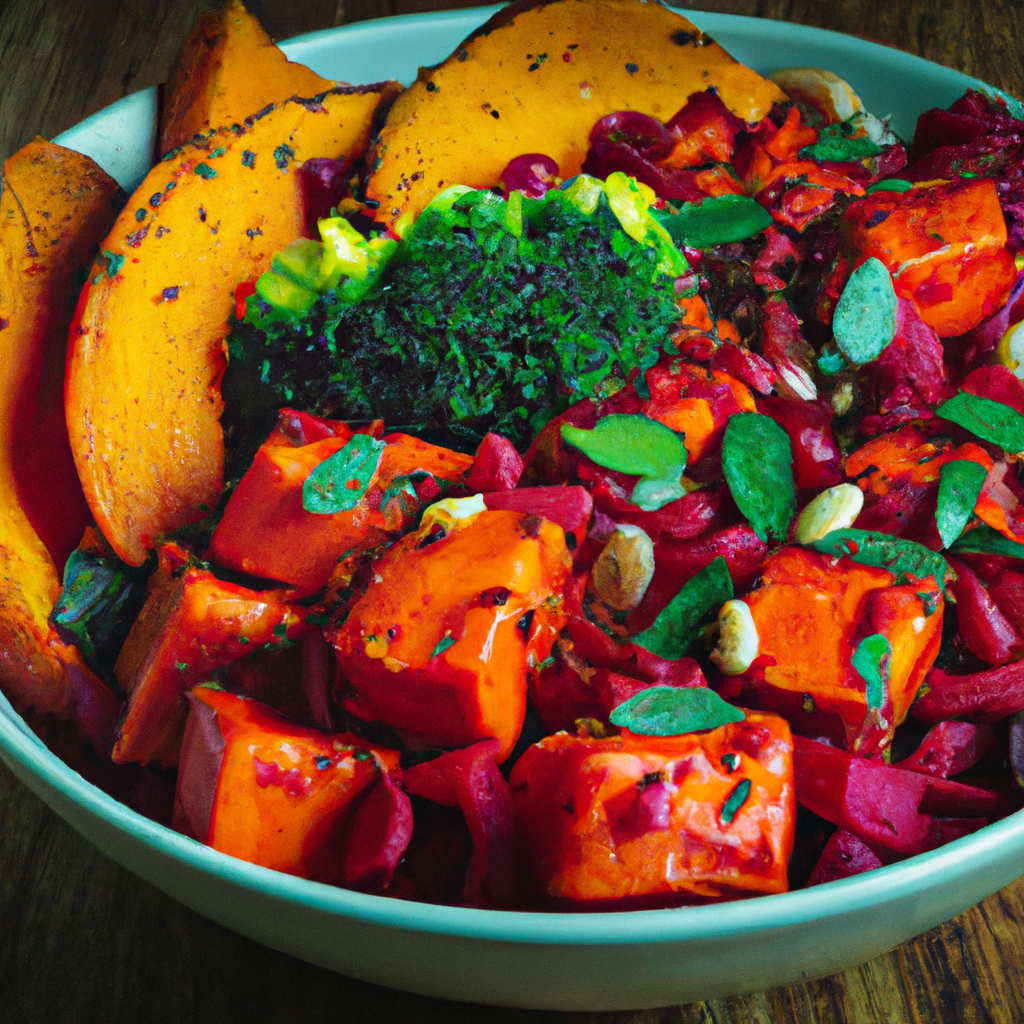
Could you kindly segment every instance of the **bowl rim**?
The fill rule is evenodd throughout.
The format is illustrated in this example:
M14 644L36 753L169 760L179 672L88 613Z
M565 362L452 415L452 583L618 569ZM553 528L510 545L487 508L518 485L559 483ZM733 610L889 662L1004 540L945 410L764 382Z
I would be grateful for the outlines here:
M1024 809L935 850L859 875L810 888L716 904L656 910L560 912L490 910L424 903L361 893L292 876L231 857L142 816L91 783L47 749L0 693L0 756L30 788L53 807L61 796L96 818L154 851L257 895L268 896L322 912L397 929L479 941L541 945L603 946L624 943L673 943L726 938L836 917L884 905L887 892L907 896L924 893L958 875L966 863L979 870L1004 855L1007 846L1024 847ZM462 26L475 19L481 22L504 4L379 18L297 36L280 44L293 60L302 49L338 38L368 36L399 21L412 26ZM830 37L860 56L874 57L884 45L825 29L771 20L772 31L802 43ZM945 72L958 87L972 86L1007 95L984 82L902 50L885 48L896 69L925 66ZM769 19L698 11L672 8L718 32L718 26L749 32ZM68 129L77 132L108 113L110 105Z

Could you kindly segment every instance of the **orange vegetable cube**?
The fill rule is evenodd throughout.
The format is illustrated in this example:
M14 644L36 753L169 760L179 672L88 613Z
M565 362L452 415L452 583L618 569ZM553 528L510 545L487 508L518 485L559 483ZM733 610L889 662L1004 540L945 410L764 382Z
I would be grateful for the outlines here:
M788 723L774 715L750 712L745 720L704 732L668 737L639 736L626 732L612 738L592 739L557 733L528 748L516 764L510 778L536 889L541 899L562 909L624 909L690 904L787 890L787 863L794 841L795 808L791 737Z
M168 544L160 551L160 564L150 583L150 593L139 617L129 633L115 666L115 675L128 694L128 708L112 754L114 761L177 765L187 713L185 691L208 678L217 669L265 645L281 643L300 634L304 627L298 611L284 601L280 591L259 592L216 579L210 571L187 563L180 549Z
M507 510L492 510L444 526L434 519L396 543L376 566L373 580L341 628L328 636L336 647L341 671L355 693L345 703L353 714L386 722L413 747L462 747L490 737L500 740L499 762L507 759L521 732L526 706L527 674L545 660L563 623L562 592L572 563L561 526L535 516Z
M844 216L845 239L855 265L873 256L879 259L892 274L896 295L914 300L922 318L941 337L957 336L976 326L1005 302L1016 274L1013 256L1006 247L1006 224L992 179L976 178L919 187L903 193L878 192L853 202Z
M759 655L750 668L719 691L729 699L784 713L798 732L808 730L846 740L848 748L866 756L889 745L895 727L902 723L938 652L941 639L943 596L932 578L897 586L889 571L799 548L784 548L764 562L761 587L744 598L757 631ZM882 705L874 708L869 704L866 681L851 664L860 641L877 633L886 638L892 650Z

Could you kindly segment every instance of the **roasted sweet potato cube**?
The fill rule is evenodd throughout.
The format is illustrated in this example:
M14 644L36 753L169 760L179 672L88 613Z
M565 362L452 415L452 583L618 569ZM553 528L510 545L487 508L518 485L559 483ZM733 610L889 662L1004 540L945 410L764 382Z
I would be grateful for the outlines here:
M791 735L786 721L774 715L749 712L744 720L704 732L668 737L637 736L628 732L606 739L578 738L562 731L526 749L509 777L523 829L536 894L542 902L564 909L629 909L699 903L741 896L787 891L787 864L794 840L795 809Z
M758 635L758 657L747 672L733 679L722 692L739 701L785 714L797 732L831 735L865 756L887 747L896 726L902 723L937 655L941 639L943 596L932 579L897 586L891 572L798 548L784 548L765 562L761 586L745 598ZM851 664L860 642L873 635L884 636L892 652L879 669L885 679L880 703L869 701L867 680Z
M374 567L374 579L340 628L327 636L336 646L340 668L353 692L345 702L350 711L367 719L379 719L396 730L411 747L459 747L492 737L500 741L499 762L508 758L521 732L526 706L527 674L546 659L563 621L562 592L571 563L562 528L538 517L507 510L482 511L467 519L442 522L426 517L420 529L397 542Z
M689 21L660 4L626 0L558 0L541 4L526 0L500 10L439 66L422 69L416 82L395 102L376 145L376 165L367 185L367 197L380 203L378 219L390 223L415 216L436 194L457 183L493 188L512 156L541 152L554 160L563 179L580 173L594 123L610 113L633 110L664 120L673 116L691 94L714 87L726 107L744 121L759 121L784 94L775 85L737 62Z
M853 202L844 216L844 237L855 264L876 256L890 270L897 295L915 300L922 319L941 337L957 336L976 326L1005 301L1016 274L1013 257L1006 247L1006 224L992 179L976 178L919 187L903 193L877 192Z
M389 774L398 767L398 752L372 746L350 734L328 733L295 725L257 702L211 687L196 687L189 696L191 706L175 802L174 827L224 853L277 870L333 884L372 885L387 882L411 836L412 816L408 798L399 790Z
M412 525L421 507L408 488L395 498L387 495L396 478L422 473L451 483L460 480L472 464L472 458L403 434L389 435L371 484L354 509L328 514L307 512L303 505L303 486L310 472L349 442L344 433L298 447L281 444L275 436L260 448L252 466L238 484L212 537L209 557L219 564L245 573L290 584L303 594L312 594L327 584L339 561L379 546L395 533Z
M177 764L187 711L185 693L217 669L267 644L280 644L302 632L302 618L276 591L260 592L216 579L210 571L187 563L180 550L169 544L161 550L160 563L150 583L150 592L141 613L126 640L115 666L115 674L128 695L128 707L113 753L115 762Z
M221 10L200 14L167 78L160 136L160 152L165 153L191 139L195 134L235 123L271 104L280 103L294 96L309 98L331 89L336 84L318 75L303 65L289 61L239 0L230 0Z

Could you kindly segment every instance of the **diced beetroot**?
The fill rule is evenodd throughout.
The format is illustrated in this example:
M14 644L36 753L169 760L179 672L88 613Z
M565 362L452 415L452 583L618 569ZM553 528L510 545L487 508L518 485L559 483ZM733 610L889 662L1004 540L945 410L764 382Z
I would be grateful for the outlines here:
M514 908L520 903L520 871L522 842L510 787L498 768L495 759L500 747L498 740L484 740L464 749L446 753L435 759L412 767L405 774L405 787L410 792L446 806L459 808L465 817L473 842L464 891L464 902L473 906L496 908Z
M577 402L545 425L534 439L523 458L523 481L529 484L563 484L575 480L577 459L575 450L568 447L561 437L560 429L563 422L585 429L593 429L597 421L598 408L595 402L588 398Z
M590 133L589 141L591 146L601 143L617 143L630 147L646 159L657 162L668 156L674 148L676 140L664 125L654 117L635 111L620 111L608 115L597 121Z
M488 432L475 453L473 464L465 481L465 486L470 493L486 493L496 491L509 491L515 489L523 470L523 460L510 440L497 433Z
M765 230L765 245L751 265L755 282L770 292L779 291L785 288L787 282L782 275L788 278L799 261L799 254L797 248L788 236L773 226Z
M1011 570L1007 570L997 575L995 582L988 586L988 592L1006 618L1020 634L1024 635L1024 574Z
M556 186L559 172L558 164L550 157L544 154L533 153L517 156L508 163L498 179L507 199L511 191L520 191L531 198L538 199L543 197L547 191Z
M686 582L720 556L725 557L736 593L747 592L760 574L762 564L768 553L768 547L747 524L731 527L693 539L680 541L670 537L663 537L655 541L655 573L642 601L630 619L630 628L636 630L646 628L675 596Z
M937 724L930 729L914 753L894 766L936 777L947 778L968 770L999 744L991 725L948 720Z
M984 662L993 666L1006 665L1021 655L1024 642L1018 632L1006 618L972 571L961 563L949 558L950 565L957 574L957 581L950 586L955 599L960 634L969 650Z
M173 828L203 843L207 843L215 793L225 747L224 737L218 725L216 712L204 702L188 694L190 712L186 726L179 768L179 777L188 783L178 786L175 797Z
M909 403L924 403L933 404L939 401L947 384L946 372L942 345L933 329L921 319L914 301L902 297L898 299L895 338L871 366L879 411L885 413Z
M940 669L933 669L926 682L927 691L915 701L911 712L918 721L930 724L953 718L962 718L978 723L992 723L1024 710L1024 660L1015 663L965 675L951 675Z
M798 488L816 490L833 486L843 481L843 460L833 436L830 415L823 407L815 403L773 396L759 399L757 403L759 411L769 416L786 431L792 448L794 476Z
M750 350L726 341L717 348L711 358L712 369L720 369L732 375L764 396L770 394L778 377L776 370L763 358Z
M601 141L591 145L581 169L586 173L604 179L614 172L622 172L649 186L659 198L699 203L707 196L694 181L694 172L660 167L626 143Z
M301 161L296 170L303 199L306 237L319 240L318 219L328 217L332 208L337 206L348 192L347 171L352 161L346 158L338 159L315 157Z
M300 410L285 408L278 411L278 422L268 441L272 442L277 441L300 447L331 437L340 437L346 440L350 439L354 432L346 422L316 416Z
M833 834L826 845L808 881L808 887L852 876L882 867L883 863L876 853L859 838L847 831L840 829Z
M801 334L799 320L784 298L773 295L762 305L767 317L763 325L763 356L779 372L778 391L781 396L810 401L817 397L817 390L814 381L816 371L815 352Z
M578 485L568 486L533 487L491 492L484 495L484 501L487 509L503 509L536 515L555 523L563 528L567 536L573 535L577 546L582 543L593 509L592 499L586 489Z
M390 773L384 773L357 808L346 830L341 863L342 877L345 885L361 889L377 890L386 884L392 877L411 839L413 828L413 815L409 798Z
M815 813L866 842L911 855L927 851L988 824L985 817L938 818L924 810L926 805L941 813L973 809L975 815L989 813L998 803L998 797L984 790L901 770L878 761L858 758L815 741L794 735L794 765L798 801Z

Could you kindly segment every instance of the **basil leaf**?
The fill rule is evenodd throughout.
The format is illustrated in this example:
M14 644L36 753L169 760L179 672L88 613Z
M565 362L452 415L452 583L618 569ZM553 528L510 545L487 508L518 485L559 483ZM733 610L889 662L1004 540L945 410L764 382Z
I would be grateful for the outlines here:
M657 617L652 625L631 638L631 642L667 660L678 660L684 656L699 636L702 627L718 610L724 602L731 599L734 594L732 582L725 559L720 555L687 582Z
M955 552L993 554L1024 559L1024 544L1009 539L988 525L982 525L969 531L960 537L950 549Z
M681 436L660 422L642 414L613 414L599 419L593 430L576 427L567 423L561 425L561 437L569 444L576 448L598 465L621 473L659 480L678 480L686 466L687 453Z
M949 548L958 538L969 521L973 518L975 505L987 478L987 471L983 465L969 460L955 460L943 465L940 470L940 479L935 519L944 548Z
M937 416L956 423L976 436L1000 447L1010 454L1024 453L1024 416L1009 406L994 400L960 391L956 396L938 406L935 411Z
M836 306L833 322L833 331L837 345L849 361L856 366L864 365L878 358L895 337L897 301L890 274L880 260L872 256L858 267L851 275Z
M880 191L901 193L909 190L914 187L912 182L902 179L885 179L868 186L865 191L867 195Z
M856 529L835 530L810 545L820 552L838 557L845 556L860 564L883 568L896 575L898 584L907 574L922 580L931 576L941 588L947 580L955 580L956 576L941 555L917 543L878 532Z
M723 725L744 720L745 716L741 710L728 703L707 687L680 688L667 686L655 686L636 694L613 710L609 719L612 724L638 735L653 736L674 736L717 728Z
M796 490L792 470L792 452L788 436L783 428L768 416L756 413L739 413L730 418L724 436L722 451L723 471L733 499L760 539L767 543L770 538L784 541L796 509Z
M345 446L314 468L303 484L303 507L307 512L319 514L332 514L352 509L359 503L368 488L380 461L385 443L363 434L355 434Z
M677 244L699 249L706 249L718 244L747 240L772 225L773 219L768 211L753 199L743 195L723 195L704 199L700 204L684 203L675 215L652 209L651 212Z
M889 682L891 662L893 651L889 641L883 634L873 634L863 639L852 656L851 663L854 670L865 681L865 690L868 707L873 710L880 710L884 704Z

